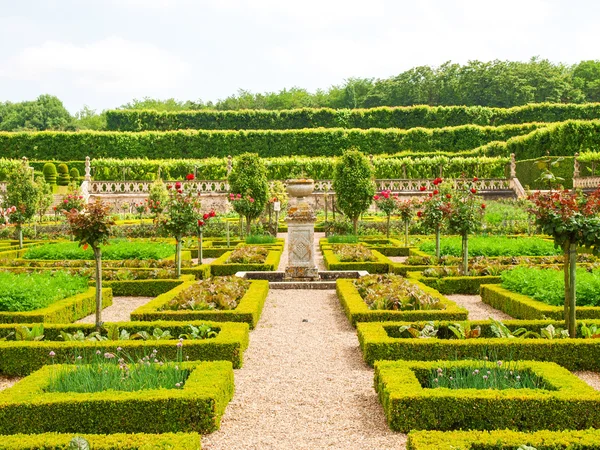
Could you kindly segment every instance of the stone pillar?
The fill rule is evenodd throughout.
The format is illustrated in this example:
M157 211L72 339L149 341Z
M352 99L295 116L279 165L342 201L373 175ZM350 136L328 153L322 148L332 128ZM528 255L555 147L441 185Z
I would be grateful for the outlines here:
M510 156L510 174L509 178L516 178L516 158L514 153L511 153Z
M287 190L290 197L294 199L293 205L289 207L286 221L288 225L288 264L285 270L285 275L284 279L287 281L315 281L319 279L318 270L314 261L314 226L316 219L315 213L305 197L311 194L314 188L314 184L313 180L289 180L287 183Z
M90 157L88 156L86 156L85 163L85 173L84 180L88 182L92 181L91 180L91 170Z

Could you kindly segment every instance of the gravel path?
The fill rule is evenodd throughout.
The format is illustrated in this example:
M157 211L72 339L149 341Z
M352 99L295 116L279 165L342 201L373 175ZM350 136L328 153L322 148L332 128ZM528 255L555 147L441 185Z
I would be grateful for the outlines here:
M388 258L392 261L396 263L404 263L408 258L409 257L403 256L388 256Z
M584 381L589 385L596 390L600 390L600 373L588 371L576 371L572 373Z
M119 296L113 298L113 304L110 306L102 310L102 321L107 322L121 322L130 320L130 313L139 307L149 302L154 297L117 297ZM95 314L90 315L77 321L77 323L95 323Z
M236 393L223 418L220 430L203 438L204 450L257 449L403 449L405 444L405 435L391 432L386 424L382 408L373 389L373 371L363 362L355 331L343 314L334 291L284 290L272 290L269 294L261 321L251 335L251 344L245 355L244 367L235 373Z
M513 318L507 314L492 307L482 302L480 295L467 295L457 294L455 295L447 295L446 297L468 310L469 313L468 318L471 320L486 320L491 317L497 320L509 320Z
M14 377L8 377L0 375L0 391L1 391L10 387L22 378Z

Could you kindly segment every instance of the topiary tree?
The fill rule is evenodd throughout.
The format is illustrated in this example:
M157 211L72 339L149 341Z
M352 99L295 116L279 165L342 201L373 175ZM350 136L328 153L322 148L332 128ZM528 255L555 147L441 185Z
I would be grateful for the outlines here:
M417 217L421 220L424 231L435 233L436 251L436 258L440 259L441 234L441 230L445 220L452 196L446 182L442 188L443 179L438 177L432 181L434 188L421 203L420 209L417 213ZM419 191L424 192L427 190L427 186L421 186Z
M70 181L69 171L67 165L63 163L61 163L60 165L59 163L57 170L58 174L57 183L60 186L68 186Z
M72 181L78 182L80 179L80 175L79 170L75 167L74 167L69 170L69 174Z
M33 181L30 169L26 162L16 167L7 177L7 192L3 200L3 205L5 209L15 205L16 211L10 217L10 222L16 225L19 242L19 248L23 248L23 225L32 219L37 212L38 200L40 194L38 185Z
M338 207L344 214L350 218L353 224L353 229L355 236L357 233L358 220L361 214L367 211L372 202L374 193L373 170L368 158L358 150L347 150L340 158L335 166L334 175L333 187L336 193Z
M47 162L43 167L42 172L44 176L45 180L49 185L53 186L57 184L57 170L55 164L51 162Z
M91 245L94 255L95 263L96 285L96 330L100 331L102 324L101 316L102 306L102 267L101 263L102 259L101 246L108 243L111 227L116 224L112 218L110 205L106 204L99 200L86 204L82 212L75 209L65 212L71 231L75 238L84 249Z
M166 207L167 202L169 198L169 194L167 189L165 185L161 179L156 179L152 184L150 188L149 195L147 199L147 205L149 210L154 216L154 222L158 221L159 216L162 214Z
M263 161L256 153L245 153L236 158L232 170L229 175L228 179L230 188L230 195L239 196L243 200L232 202L233 208L237 213L246 218L246 234L250 234L252 220L258 218L263 211L268 201L269 195L269 186L267 178L267 171Z

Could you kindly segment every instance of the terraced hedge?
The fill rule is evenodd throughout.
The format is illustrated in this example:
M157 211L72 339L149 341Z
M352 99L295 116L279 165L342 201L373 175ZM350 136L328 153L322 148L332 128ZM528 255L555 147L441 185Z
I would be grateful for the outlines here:
M246 152L254 152L264 157L302 155L309 156L339 156L346 148L357 147L372 154L393 154L407 149L415 152L458 151L476 148L493 141L505 141L512 137L528 133L547 124L524 124L495 127L485 127L474 125L431 129L415 128L409 130L391 129L347 129L339 128L323 129L235 131L178 131L133 133L85 131L79 132L56 132L50 131L36 132L0 133L0 153L6 158L20 158L24 155L33 160L81 160L88 156L95 158L107 157L126 158L197 158L233 156Z
M399 128L406 129L416 127L434 128L471 124L496 126L506 124L514 124L532 122L557 122L572 119L580 119L587 120L600 118L600 103L582 104L558 104L542 103L510 108L496 108L473 106L440 106L382 107L366 109L353 109L307 108L277 111L263 110L219 111L209 110L166 112L150 110L115 110L107 112L107 129L117 131L138 131L192 129L216 130L287 129L318 128Z

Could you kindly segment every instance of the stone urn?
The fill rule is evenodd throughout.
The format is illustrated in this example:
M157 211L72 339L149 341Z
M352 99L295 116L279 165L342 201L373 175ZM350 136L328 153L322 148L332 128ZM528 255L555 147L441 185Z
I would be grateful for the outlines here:
M290 197L298 198L298 202L301 201L312 193L314 189L314 180L310 179L291 179L286 181L286 188Z

